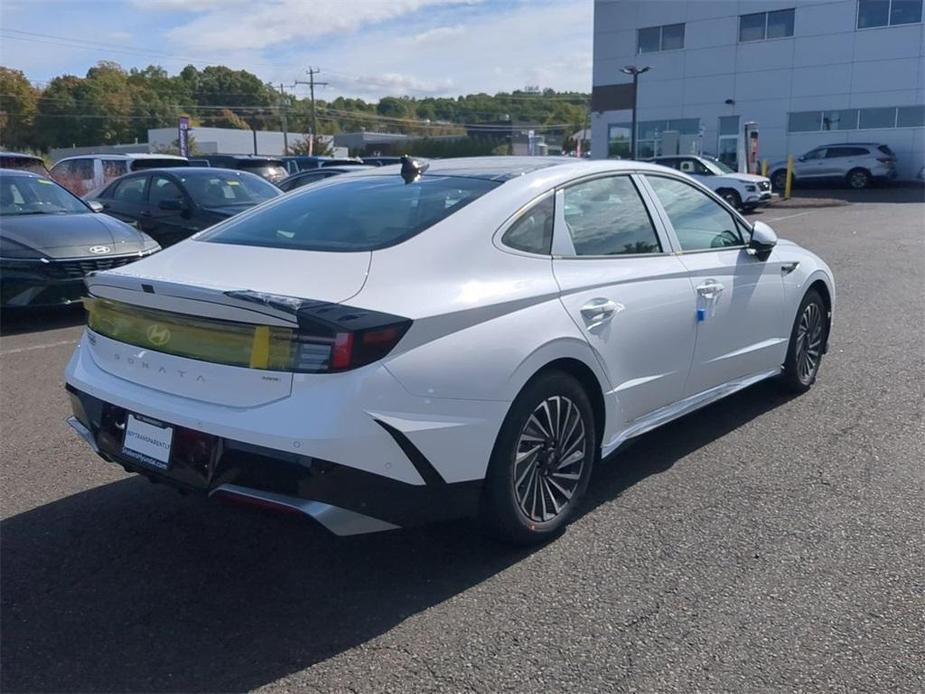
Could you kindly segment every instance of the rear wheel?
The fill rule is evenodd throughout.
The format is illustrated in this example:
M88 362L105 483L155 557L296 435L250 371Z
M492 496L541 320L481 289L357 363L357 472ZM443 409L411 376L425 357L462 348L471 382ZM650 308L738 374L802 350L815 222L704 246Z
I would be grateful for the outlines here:
M870 175L865 169L853 169L848 173L846 178L848 186L853 189L858 190L866 188L870 183Z
M551 371L536 378L528 384L514 402L503 424L490 460L481 509L481 519L486 532L503 541L524 545L541 543L558 535L572 518L584 495L597 453L597 440L592 407L585 391L574 378L563 372Z
M820 366L828 328L828 321L826 308L821 295L813 288L804 296L794 322L782 376L784 384L789 390L799 393L807 391L814 384Z

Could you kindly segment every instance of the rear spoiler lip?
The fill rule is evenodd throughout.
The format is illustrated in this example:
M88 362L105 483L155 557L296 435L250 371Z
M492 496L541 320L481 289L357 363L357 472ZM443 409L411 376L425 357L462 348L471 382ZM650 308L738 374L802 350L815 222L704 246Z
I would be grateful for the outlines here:
M89 296L181 313L215 317L216 309L225 314L229 309L242 312L241 322L260 322L287 327L294 327L298 321L294 311L235 297L233 293L249 291L242 288L216 287L173 282L155 277L144 277L105 271L90 274L84 279ZM211 311L207 310L209 305L217 307ZM248 321L244 316L252 316ZM172 301L164 302L164 298Z

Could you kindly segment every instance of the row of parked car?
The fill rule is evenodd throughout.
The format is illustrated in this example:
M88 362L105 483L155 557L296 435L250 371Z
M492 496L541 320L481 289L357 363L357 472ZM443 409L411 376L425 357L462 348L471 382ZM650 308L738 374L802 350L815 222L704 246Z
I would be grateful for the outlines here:
M22 154L0 153L0 305L6 309L64 304L81 299L84 292L83 279L89 272L119 267L160 250L251 207L295 189L335 175L392 163L391 158L378 157L371 164L360 160L323 157L214 156L201 161L166 155L91 155L60 160L49 172L40 158Z

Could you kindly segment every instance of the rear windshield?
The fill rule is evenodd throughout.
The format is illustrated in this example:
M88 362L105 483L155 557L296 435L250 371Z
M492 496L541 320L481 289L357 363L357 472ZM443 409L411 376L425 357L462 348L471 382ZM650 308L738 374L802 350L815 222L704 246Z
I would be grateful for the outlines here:
M204 207L223 207L233 205L244 205L251 206L281 195L281 190L258 177L245 172L217 169L213 172L205 171L194 171L176 175L194 201Z
M176 159L168 158L162 159L154 158L132 159L130 166L132 171L154 168L183 167L189 166L189 162L184 159Z
M499 185L496 181L458 177L426 177L407 185L399 175L334 180L329 184L307 188L287 196L254 214L230 220L199 237L200 240L222 243L303 250L344 252L374 250L398 244L444 219Z
M880 145L879 147L878 145L878 150L883 153L888 155L893 156L894 154L890 147L886 145Z
M238 160L235 167L241 170L245 170L260 176L265 179L276 182L286 177L288 173L282 162L264 161Z

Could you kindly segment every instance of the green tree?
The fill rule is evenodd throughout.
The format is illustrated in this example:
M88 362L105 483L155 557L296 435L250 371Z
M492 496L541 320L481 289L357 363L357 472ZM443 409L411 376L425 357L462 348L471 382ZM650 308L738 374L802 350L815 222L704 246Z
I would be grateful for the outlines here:
M38 91L34 88L21 71L15 70L0 66L0 142L5 147L11 149L34 148L34 123L38 110Z

